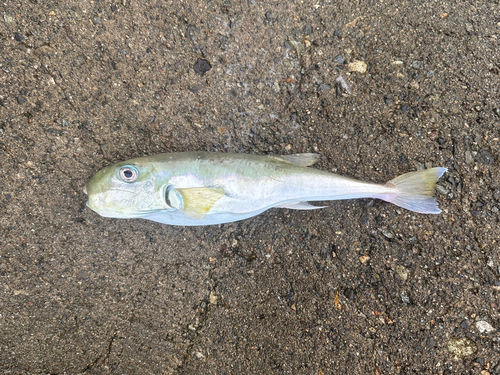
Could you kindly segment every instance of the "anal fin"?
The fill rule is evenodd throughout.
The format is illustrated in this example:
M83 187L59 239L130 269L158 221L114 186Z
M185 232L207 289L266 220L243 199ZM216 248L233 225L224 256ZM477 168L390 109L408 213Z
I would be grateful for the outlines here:
M328 207L329 206L316 206L312 205L307 202L303 201L298 201L300 202L290 202L276 207L281 208L283 208L299 210L311 210L320 209Z

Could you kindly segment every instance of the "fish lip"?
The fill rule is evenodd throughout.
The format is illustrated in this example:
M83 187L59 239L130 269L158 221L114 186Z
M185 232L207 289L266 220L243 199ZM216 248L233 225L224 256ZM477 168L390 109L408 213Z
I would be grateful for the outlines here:
M87 195L88 195L87 188L87 184L85 184L83 188L83 192ZM86 203L85 203L87 207L91 208L90 207L90 199L87 199Z

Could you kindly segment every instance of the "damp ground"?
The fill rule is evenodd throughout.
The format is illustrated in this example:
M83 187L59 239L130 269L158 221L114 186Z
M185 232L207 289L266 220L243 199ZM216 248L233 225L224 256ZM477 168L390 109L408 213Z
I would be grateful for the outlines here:
M0 351L0 370L7 374L160 374L500 374L499 297L500 289L499 222L500 78L499 51L500 9L494 2L398 1L149 1L30 1L7 1L0 6ZM167 152L196 150L261 154L319 153L323 156L315 167L366 181L385 182L402 173L434 166L449 168L436 189L441 215L419 215L375 200L337 201L320 211L273 210L241 222L209 227L176 227L140 220L119 220L100 217L85 206L84 183L103 166L133 157Z

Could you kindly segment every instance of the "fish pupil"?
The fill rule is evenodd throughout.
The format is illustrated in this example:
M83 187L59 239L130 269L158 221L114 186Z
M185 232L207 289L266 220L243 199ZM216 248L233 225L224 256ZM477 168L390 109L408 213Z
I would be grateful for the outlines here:
M137 180L139 174L136 168L126 166L128 167L122 167L119 172L119 177L125 182L129 183L133 182Z

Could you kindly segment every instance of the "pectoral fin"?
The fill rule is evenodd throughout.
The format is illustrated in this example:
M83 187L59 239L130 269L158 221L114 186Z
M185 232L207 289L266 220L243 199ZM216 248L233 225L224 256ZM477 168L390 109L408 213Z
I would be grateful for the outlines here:
M301 210L309 210L320 209L328 207L329 206L314 206L310 204L307 202L301 201L303 202L295 202L287 203L276 207L283 208Z
M182 211L189 216L196 219L203 219L214 204L225 195L224 190L217 188L205 188L182 188L176 189L182 197L183 204Z
M319 154L311 153L299 153L301 154L296 154L276 156L276 158L278 158L290 163L306 167L310 166L314 164L319 160L320 156Z

